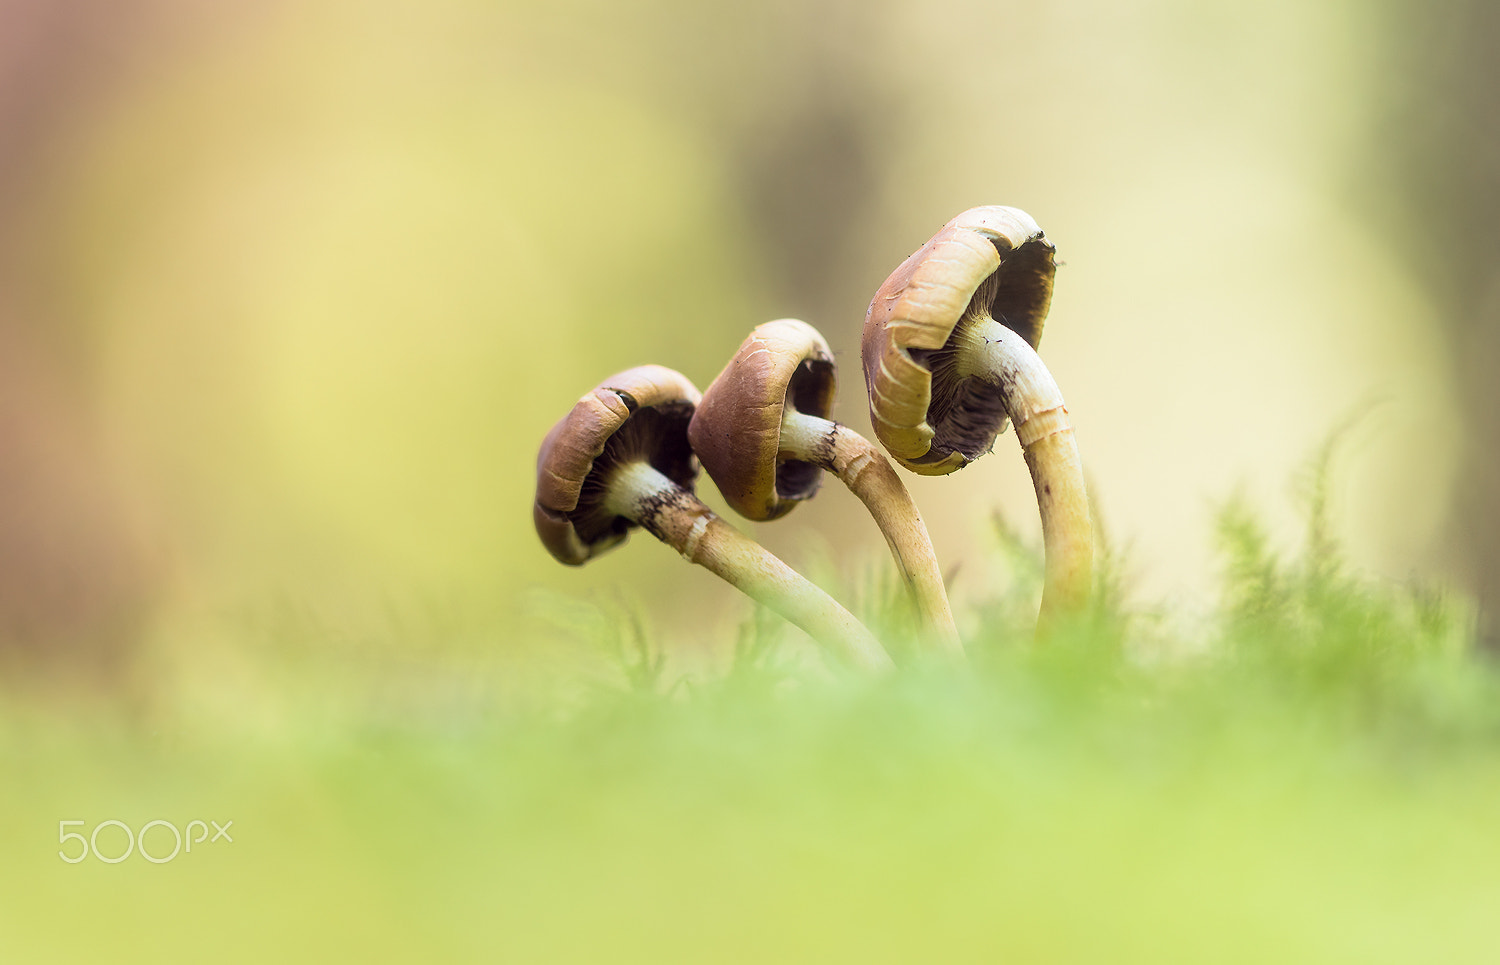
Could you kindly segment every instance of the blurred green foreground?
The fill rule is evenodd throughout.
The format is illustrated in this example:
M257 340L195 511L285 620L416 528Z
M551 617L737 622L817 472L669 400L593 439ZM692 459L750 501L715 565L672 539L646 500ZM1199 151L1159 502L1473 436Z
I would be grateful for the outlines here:
M831 672L770 620L745 627L733 661L684 673L626 607L575 605L528 632L577 658L564 669L496 665L471 648L423 655L370 643L328 658L327 629L306 618L237 623L237 667L189 650L159 658L157 686L83 715L11 692L1 710L0 961L935 961L1492 962L1500 949L1493 914L1500 901L1500 685L1470 651L1464 609L1431 594L1356 580L1316 538L1299 561L1278 561L1249 514L1231 507L1220 521L1228 574L1222 609L1189 632L1119 608L1108 578L1095 615L1040 647L1028 639L1033 590L1023 569L1012 595L966 609L974 670L913 665L889 680L853 679ZM116 864L59 858L58 822L186 825L193 819L225 824L231 837L156 864L134 854ZM125 832L110 825L96 836L101 853L122 852ZM158 858L172 851L171 833L159 827L143 839Z
M1472 649L1469 611L1441 595L1351 576L1317 519L1300 558L1276 557L1254 516L1233 507L1219 520L1226 570L1217 611L1140 612L1107 578L1090 619L1034 645L1035 560L971 546L974 521L1000 505L1033 522L1031 481L1014 453L948 482L910 481L954 584L972 669L906 665L886 681L842 677L772 620L724 632L739 604L642 537L581 572L556 567L533 538L534 445L584 388L622 367L655 360L706 384L753 324L794 314L823 328L845 369L840 414L860 428L860 314L882 278L950 215L978 203L1019 204L1038 217L1069 260L1046 335L1104 503L1155 584L1196 597L1208 560L1196 505L1247 474L1252 493L1360 399L1385 399L1350 508L1351 557L1384 572L1432 571L1485 526L1482 513L1444 522L1464 451L1469 377L1488 387L1483 341L1433 338L1491 296L1485 153L1467 121L1490 110L1467 67L1494 62L1481 30L1402 4L1079 3L518 4L349 2L195 5L24 0L0 8L0 345L0 962L1500 962L1500 680ZM822 544L844 578L884 547L852 497L829 491L793 525L754 533L799 566ZM812 574L898 643L905 618L886 572L860 589ZM1409 149L1452 203L1412 206L1383 162ZM1422 49L1480 101L1465 114L1404 59ZM163 858L194 824L230 837ZM48 656L38 677L10 667L12 653ZM1447 29L1471 54L1450 59Z

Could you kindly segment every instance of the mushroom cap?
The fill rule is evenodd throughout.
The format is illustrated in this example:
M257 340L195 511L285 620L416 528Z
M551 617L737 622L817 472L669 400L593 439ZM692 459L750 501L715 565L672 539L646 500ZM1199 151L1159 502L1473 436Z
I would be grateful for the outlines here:
M758 325L704 394L687 432L694 451L732 509L749 519L762 522L784 516L799 503L816 495L824 472L814 464L780 456L781 423L788 404L801 413L828 419L837 393L835 363L829 345L814 327L797 319L782 319Z
M565 564L579 565L624 541L635 522L607 511L603 505L611 471L628 460L643 460L691 492L697 475L697 464L687 443L686 428L701 395L684 375L659 365L644 365L611 376L582 397L545 437L538 453L534 521L539 538L553 556Z
M945 372L943 363L953 354L950 341L961 318L985 314L1017 332L1034 348L1038 346L1052 294L1055 248L1030 216L1017 208L984 205L961 213L902 263L883 283L868 308L862 339L862 355L874 434L900 464L917 473L935 475L953 472L989 450L1007 420L992 382L960 378Z

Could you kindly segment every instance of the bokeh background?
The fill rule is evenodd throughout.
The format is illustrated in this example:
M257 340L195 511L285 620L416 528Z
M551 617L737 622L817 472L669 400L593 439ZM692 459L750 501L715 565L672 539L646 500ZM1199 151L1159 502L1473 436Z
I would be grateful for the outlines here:
M7 961L487 961L922 960L1081 961L1493 961L1500 779L1493 680L1461 656L1470 626L1404 580L1500 600L1500 189L1500 4L1403 0L1049 0L774 0L761 4L339 0L0 0L0 959ZM867 431L857 340L866 302L889 271L955 213L982 202L1022 206L1048 231L1064 261L1042 350L1068 398L1103 521L1125 564L1139 619L1127 643L1220 647L1225 671L1125 674L1112 652L1015 647L1005 592L1026 574L998 565L992 513L1036 537L1035 500L1013 440L955 477L908 479L948 571L962 621L997 613L975 674L852 681L694 673L734 643L751 608L732 591L643 536L581 570L557 565L532 534L533 454L546 429L603 376L654 360L707 384L755 323L795 315L821 327L842 361L841 417ZM1250 587L1288 611L1241 627L1216 615L1215 509L1238 497L1290 554L1303 536L1310 463L1332 440L1331 517L1350 562L1391 593L1332 593L1326 571L1297 562L1280 573L1311 588ZM882 541L849 494L827 485L817 501L753 534L844 593L890 575ZM235 838L172 861L104 863L131 828L231 820ZM634 612L675 662L660 679L628 650ZM77 820L99 859L67 864L62 823Z
M1258 504L1282 539L1297 535L1297 473L1342 425L1335 490L1338 525L1356 564L1396 579L1416 574L1493 595L1497 576L1497 411L1500 121L1493 108L1500 15L1484 3L1156 1L1138 4L805 0L741 6L674 2L192 3L183 0L0 0L0 638L9 666L56 665L101 681L129 672L139 648L170 639L205 648L220 614L311 606L335 623L396 621L417 637L472 632L493 647L525 646L521 625L554 594L633 595L670 635L706 639L747 612L728 590L643 537L581 571L553 564L530 531L533 458L539 438L582 392L612 371L654 360L706 384L758 321L794 315L821 327L842 360L841 418L866 432L857 337L867 300L886 274L955 212L982 202L1025 207L1057 242L1063 266L1043 350L1069 400L1101 512L1143 598L1190 610L1212 591L1212 510L1237 491ZM952 478L909 480L960 596L982 592L992 511L1036 533L1029 479L1007 436L992 456ZM790 560L857 568L884 550L853 499L829 486L821 498L781 523L747 528Z

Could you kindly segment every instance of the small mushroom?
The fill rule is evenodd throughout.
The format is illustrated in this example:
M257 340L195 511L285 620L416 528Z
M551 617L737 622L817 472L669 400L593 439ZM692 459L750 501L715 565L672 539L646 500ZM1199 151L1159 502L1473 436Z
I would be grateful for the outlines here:
M649 364L617 374L587 393L544 439L538 457L534 521L540 539L552 555L565 564L580 565L624 541L637 524L692 562L703 566L784 617L852 664L868 668L888 668L891 660L866 627L829 596L761 546L720 519L692 493L698 465L688 443L687 428L701 394L681 373Z
M814 327L795 319L782 319L757 326L706 392L688 428L688 437L703 466L733 509L754 522L777 519L817 493L824 470L837 475L868 508L884 535L918 605L918 609L940 648L956 655L963 652L928 533L915 504L891 464L875 446L854 431L830 419L836 393L836 372L832 351Z
M1091 591L1092 531L1081 463L1065 405L1057 385L1035 351L1051 299L1055 248L1028 214L1015 208L985 205L960 213L886 279L869 306L863 332L862 353L873 426L878 439L905 468L931 476L953 472L989 451L1008 419L1014 423L1038 497L1046 555L1046 579L1042 604L1043 617L1081 608Z

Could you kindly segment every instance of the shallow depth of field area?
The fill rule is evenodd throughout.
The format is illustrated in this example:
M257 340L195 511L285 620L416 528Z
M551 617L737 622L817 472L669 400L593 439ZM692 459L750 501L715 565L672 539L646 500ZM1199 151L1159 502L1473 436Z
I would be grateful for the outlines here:
M40 962L1500 962L1500 912L1500 231L1500 4L1399 1L777 0L767 3L450 0L5 0L0 3L0 964ZM915 644L913 610L860 499L829 479L815 502L773 523L741 520L707 477L697 483L706 504L851 608L891 649L897 672L861 675L831 665L811 639L642 533L584 567L561 566L537 537L533 505L541 440L589 387L635 365L666 365L705 389L756 325L794 316L824 335L840 376L832 419L873 437L862 369L862 318L885 277L957 213L988 204L1021 208L1056 246L1058 270L1039 353L1067 403L1097 524L1095 588L1083 613L1035 633L1043 580L1037 493L1012 431L971 467L941 478L900 472L926 523L969 658L945 663Z
M1030 628L1038 577L1034 554L998 523L993 548L1005 584L964 600L972 667L939 666L909 655L900 673L879 679L832 671L798 633L765 616L746 622L726 659L681 666L700 640L664 641L629 600L539 599L530 643L569 659L513 664L493 642L516 631L498 624L469 639L420 620L357 634L304 611L224 618L204 640L161 642L146 686L118 701L71 709L8 691L0 699L0 750L10 763L1 796L0 951L7 961L123 961L321 959L559 961L959 961L1486 962L1500 952L1492 918L1500 893L1500 676L1472 650L1471 614L1463 602L1426 587L1365 579L1342 563L1314 476L1304 545L1279 555L1242 501L1219 512L1220 604L1190 621L1139 607L1122 590L1118 556L1107 559L1092 614L1036 642ZM52 829L63 819L120 823L231 821L230 836L168 861L63 862ZM876 566L857 594L862 612L899 635L900 596ZM125 850L124 831L110 827L96 839L107 858ZM156 857L172 850L171 832L159 827L142 839Z

